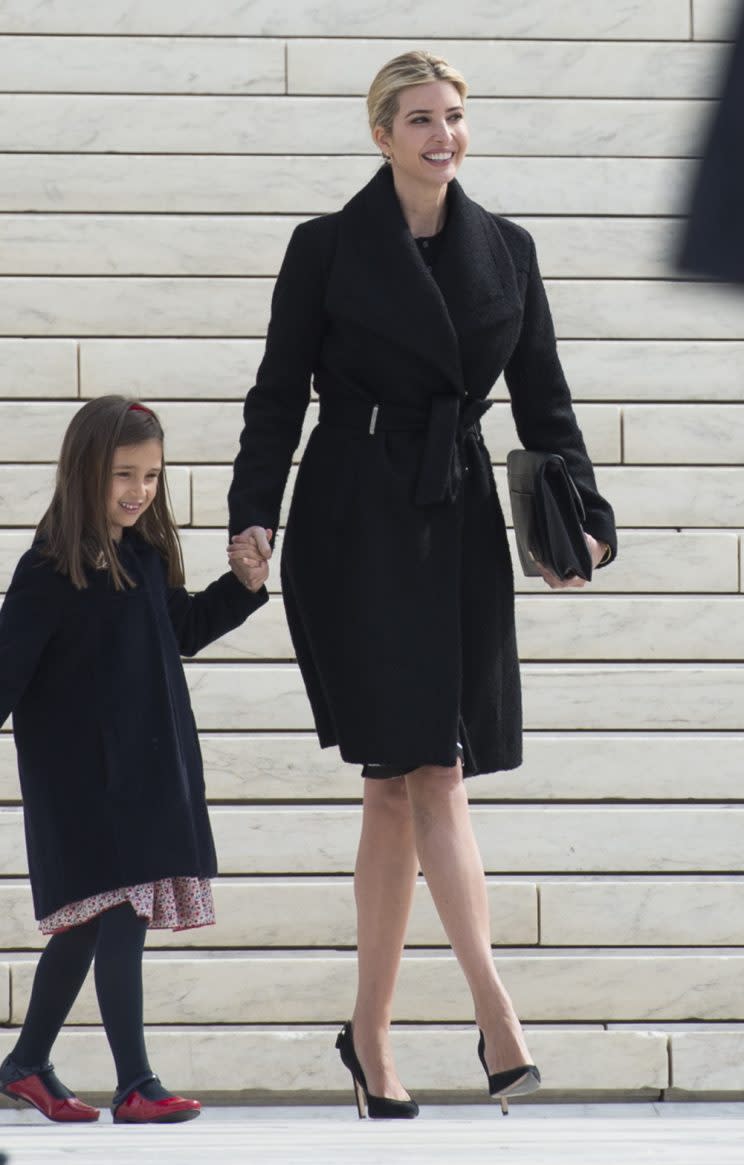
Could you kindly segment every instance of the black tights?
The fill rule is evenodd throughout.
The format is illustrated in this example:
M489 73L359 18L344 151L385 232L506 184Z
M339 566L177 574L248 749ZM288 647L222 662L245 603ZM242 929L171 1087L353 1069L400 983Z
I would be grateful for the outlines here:
M34 1066L47 1062L53 1044L75 1001L95 956L95 984L102 1020L115 1062L119 1088L124 1088L138 1077L150 1072L144 1039L143 1016L142 959L148 920L138 917L128 902L110 909L88 922L51 937L38 963L26 1018L12 1057L19 1065ZM141 1090L148 1093L152 1090L146 1086Z

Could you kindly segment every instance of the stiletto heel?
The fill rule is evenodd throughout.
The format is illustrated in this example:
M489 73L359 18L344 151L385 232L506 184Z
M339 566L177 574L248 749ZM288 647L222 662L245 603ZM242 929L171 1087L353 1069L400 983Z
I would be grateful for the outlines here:
M355 1052L353 1041L352 1024L349 1020L340 1031L335 1044L344 1066L351 1072L359 1116L361 1120L367 1115L372 1119L412 1119L418 1115L419 1109L414 1100L402 1101L373 1095L368 1092L365 1076Z
M363 1088L352 1072L352 1078L359 1118L363 1119L367 1116L366 1100Z
M500 1100L502 1113L506 1117L509 1113L507 1096L525 1095L534 1092L540 1087L541 1077L538 1068L533 1064L527 1064L495 1074L490 1074L485 1058L485 1040L483 1032L479 1028L479 1036L478 1055L488 1080L489 1092L492 1098Z

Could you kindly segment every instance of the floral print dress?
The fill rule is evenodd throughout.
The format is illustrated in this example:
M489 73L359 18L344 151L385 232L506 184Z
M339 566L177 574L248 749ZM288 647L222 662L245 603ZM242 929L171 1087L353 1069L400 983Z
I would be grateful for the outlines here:
M138 916L147 918L149 928L181 930L214 924L215 918L211 882L206 878L179 876L103 892L64 906L39 921L40 932L48 935L62 932L87 922L114 906L129 901Z

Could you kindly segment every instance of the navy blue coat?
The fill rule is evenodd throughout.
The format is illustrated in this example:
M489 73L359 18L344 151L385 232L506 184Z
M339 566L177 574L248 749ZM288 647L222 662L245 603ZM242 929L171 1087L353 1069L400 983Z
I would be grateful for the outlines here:
M338 744L344 760L409 768L424 764L454 765L458 739L464 746L466 774L512 768L521 760L521 698L514 619L513 581L504 520L478 421L494 383L504 370L520 437L528 448L562 452L586 504L586 530L615 548L613 510L599 494L556 350L555 335L531 237L524 229L479 207L454 180L448 189L448 218L433 279L405 222L388 169L384 167L340 212L302 224L292 237L275 290L265 356L244 407L245 424L229 497L232 531L258 524L276 529L281 498L309 399L312 377L320 399L320 419L303 454L285 534L282 558L283 594L289 625L322 746Z
M680 258L681 268L710 277L744 284L744 5L743 3L735 42L723 80L721 98L713 117L691 200L690 216L686 226Z
M190 656L235 626L268 599L264 589L253 595L229 572L197 596L167 586L163 558L134 531L126 531L120 547L121 562L137 586L116 592L106 570L88 572L89 587L79 591L33 547L19 561L0 614L0 723L12 712L24 811L29 869L36 916L40 919L64 905L103 891L177 875L209 877L216 873L216 858L207 810L200 748L180 654Z

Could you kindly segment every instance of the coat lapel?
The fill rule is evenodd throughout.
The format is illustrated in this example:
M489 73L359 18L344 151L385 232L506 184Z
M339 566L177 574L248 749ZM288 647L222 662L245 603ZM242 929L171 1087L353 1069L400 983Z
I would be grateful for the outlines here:
M427 271L403 216L389 173L382 169L340 212L337 248L329 278L326 303L330 314L356 322L410 350L445 373L458 392L464 392L457 335L440 290Z
M352 320L412 351L444 373L461 396L465 394L460 348L461 339L474 331L494 327L520 309L513 263L493 217L466 196L456 180L450 183L448 194L448 217L437 269L439 287L426 268L401 211L388 167L383 168L340 212L337 248L329 277L326 304L331 315Z
M439 284L455 331L460 340L481 329L493 329L521 310L517 279L512 259L492 215L467 197L457 181L452 181L448 191L448 217L437 271Z

